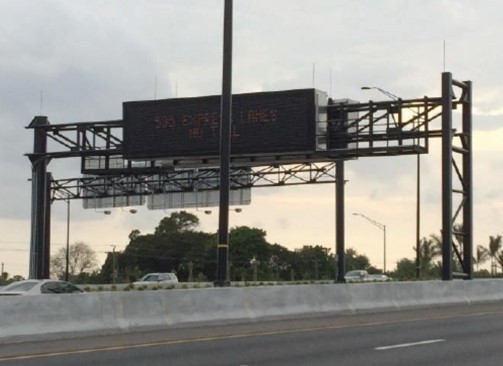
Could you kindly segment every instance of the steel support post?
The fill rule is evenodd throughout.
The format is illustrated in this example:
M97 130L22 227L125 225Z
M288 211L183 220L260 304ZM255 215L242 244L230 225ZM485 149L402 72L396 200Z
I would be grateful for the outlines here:
M465 81L464 95L462 115L462 120L463 140L465 152L462 159L463 171L464 191L463 218L463 230L465 235L463 239L463 266L467 275L467 279L473 278L473 197L472 160L472 81Z
M445 71L442 75L442 280L452 280L452 138L453 134L452 129L452 74Z
M421 213L420 206L420 181L421 183L420 176L420 154L417 154L416 175L416 279L419 279L421 277L420 248L420 211Z
M69 254L70 234L70 213L71 215L70 197L67 197L66 201L67 205L67 211L66 232L66 243L65 264L65 281L69 281Z
M221 113L220 138L220 190L219 213L219 225L217 251L217 278L214 285L219 287L230 285L228 273L229 233L228 235L229 219L229 201L230 179L230 161L231 139L232 107L232 24L233 4L233 0L225 0L224 9L223 71L222 84Z
M46 169L48 162L48 157L40 154L46 154L47 150L47 138L46 131L38 126L44 126L49 124L47 117L43 116L36 116L30 124L30 127L35 127L34 132L34 155L31 159L32 165L32 176L31 229L30 251L29 278L36 279L44 279L44 262L46 234L47 225L46 222L46 205L47 193L46 184L47 182Z
M44 223L44 240L43 249L42 270L41 268L42 277L46 279L50 278L50 269L51 231L51 189L52 174L48 171L45 176L46 177L44 186L45 194L44 204L45 208Z
M345 283L345 239L344 235L345 221L345 208L344 204L345 192L344 167L344 160L338 160L336 163L336 231L336 247L337 269L336 277L335 281L338 283Z

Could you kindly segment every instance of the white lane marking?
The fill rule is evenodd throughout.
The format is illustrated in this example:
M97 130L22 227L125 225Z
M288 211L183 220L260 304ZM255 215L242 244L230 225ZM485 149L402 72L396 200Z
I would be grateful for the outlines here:
M377 347L374 349L378 351L381 350L387 350L391 349L400 348L410 347L422 345L431 344L447 341L444 339L436 339L434 340L428 340L410 343L399 344L387 346Z

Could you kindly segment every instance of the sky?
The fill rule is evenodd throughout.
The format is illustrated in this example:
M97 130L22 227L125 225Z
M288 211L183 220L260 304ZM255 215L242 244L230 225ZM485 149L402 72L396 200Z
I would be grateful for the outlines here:
M122 119L123 101L214 95L221 94L222 76L223 0L0 0L0 140L0 167L2 174L0 197L0 261L9 274L28 275L31 203L31 166L26 154L33 150L33 130L24 129L36 115L47 115L51 124ZM358 101L387 100L387 96L375 90L361 90L362 85L379 87L405 99L425 96L441 96L441 72L452 72L454 79L473 81L474 245L488 245L490 235L502 234L503 128L500 120L503 113L503 48L499 47L503 30L500 18L503 2L496 0L234 0L233 93L283 90L314 87L327 92L335 99L350 98ZM346 246L368 256L375 267L382 268L384 260L382 230L354 213L360 213L386 226L387 268L391 270L400 258L414 258L416 207L416 156L365 158L346 162ZM265 229L267 241L293 249L313 244L335 249L335 189L333 183L290 187L252 189L252 204L243 207L242 213L230 213L230 227L243 225ZM70 220L70 242L85 241L97 251L101 265L108 251L125 249L130 231L137 229L145 234L153 231L161 219L173 211L150 211L141 206L135 215L117 207L110 216L95 210L84 210L80 201L72 201ZM441 161L439 141L431 141L429 154L421 156L421 238L441 232ZM52 253L66 244L66 203L59 201L52 204ZM48 167L55 179L79 177L80 161L75 159L52 160ZM194 210L201 220L201 230L214 233L218 227L217 209L210 216Z

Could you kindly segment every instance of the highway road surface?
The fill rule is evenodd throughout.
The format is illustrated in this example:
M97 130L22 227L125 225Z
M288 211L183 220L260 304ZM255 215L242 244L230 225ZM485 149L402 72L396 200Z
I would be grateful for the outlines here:
M115 335L0 345L0 366L21 365L25 366L38 365L56 366L101 365L126 366L132 365L207 366L250 366L263 365L278 366L317 365L388 366L392 365L423 366L475 365L494 366L503 366L503 303L468 305L385 313L350 315L339 315L227 325L183 328Z

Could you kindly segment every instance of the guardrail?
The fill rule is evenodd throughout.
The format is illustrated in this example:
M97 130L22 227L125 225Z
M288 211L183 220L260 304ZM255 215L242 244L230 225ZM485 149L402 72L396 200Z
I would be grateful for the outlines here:
M226 322L240 322L261 319L292 317L300 315L341 314L395 310L452 304L468 304L476 302L503 300L503 280L473 280L467 281L394 282L386 283L336 284L295 286L289 285L279 286L215 288L146 291L96 292L79 294L0 297L0 343L95 334L108 334L139 330Z

